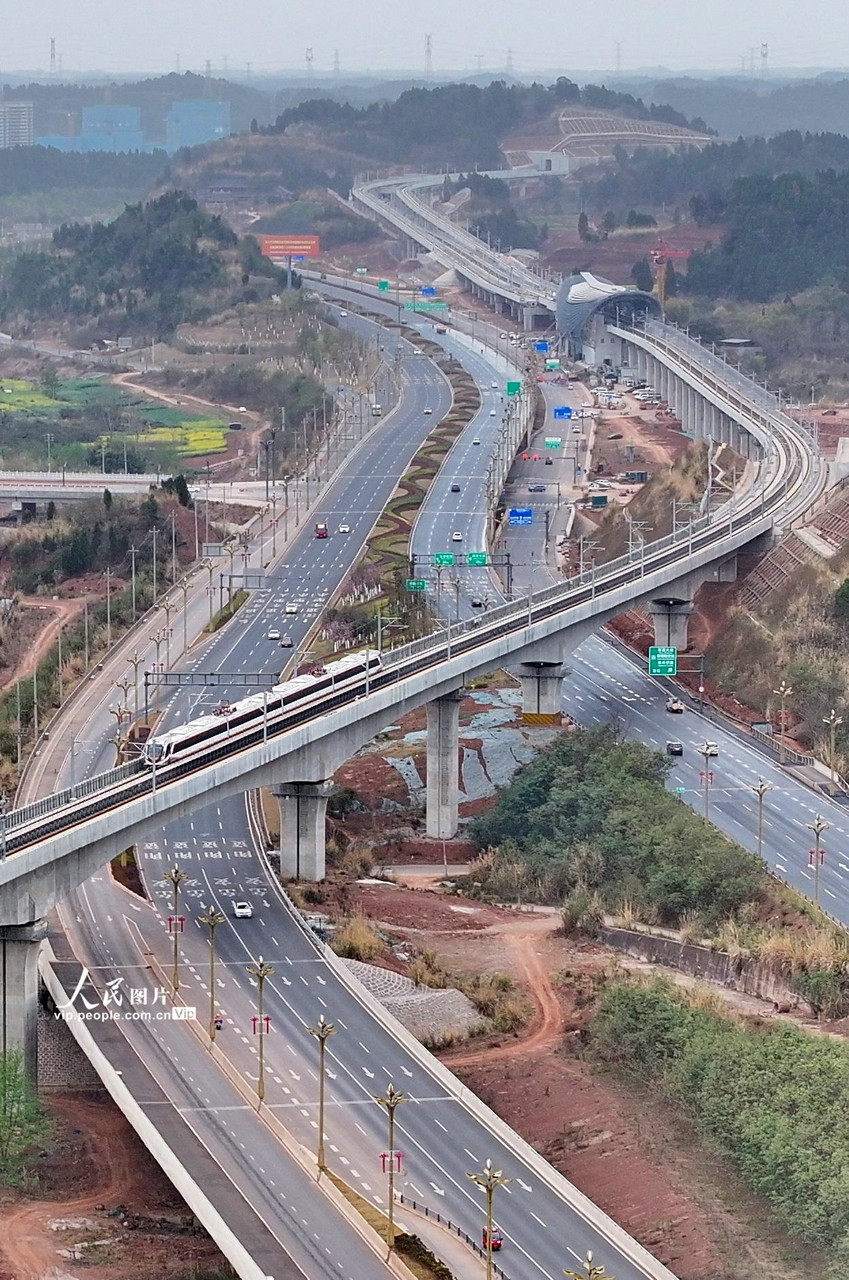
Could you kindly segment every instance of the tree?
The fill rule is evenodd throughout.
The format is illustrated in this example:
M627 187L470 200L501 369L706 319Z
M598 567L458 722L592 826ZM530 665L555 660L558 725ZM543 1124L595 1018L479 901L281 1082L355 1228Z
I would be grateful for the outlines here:
M844 621L849 621L849 578L846 578L837 589L833 597L834 610L837 617Z
M39 1104L37 1095L24 1069L22 1052L13 1050L0 1056L0 1182L10 1185L17 1185L24 1179L27 1159L31 1156L36 1145L49 1131L49 1123Z
M579 236L582 241L587 241L589 238L589 221L586 212L581 211L578 218L577 228Z
M105 488L103 492L103 505L106 511L110 511L113 504L113 498L111 492L108 488Z
M47 505L45 516L46 516L46 520L51 521L55 518L56 512L56 506L54 500L51 499Z
M602 217L601 222L601 229L608 234L614 231L618 223L616 215L613 210L607 210Z
M650 293L654 286L654 281L650 265L647 258L643 257L635 262L632 267L630 274L637 288L646 293Z

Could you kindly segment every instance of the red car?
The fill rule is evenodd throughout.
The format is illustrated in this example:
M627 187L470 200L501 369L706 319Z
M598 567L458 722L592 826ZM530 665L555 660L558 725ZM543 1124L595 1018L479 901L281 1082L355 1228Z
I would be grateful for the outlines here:
M503 1235L497 1228L493 1228L491 1235L491 1248L493 1252L501 1249L503 1245ZM482 1233L482 1248L486 1251L488 1244L488 1233L487 1228L483 1228Z

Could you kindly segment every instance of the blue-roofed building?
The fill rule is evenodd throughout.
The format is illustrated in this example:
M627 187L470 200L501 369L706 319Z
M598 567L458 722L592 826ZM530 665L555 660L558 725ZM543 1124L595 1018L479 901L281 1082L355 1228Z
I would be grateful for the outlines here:
M166 118L166 149L169 153L179 149L218 140L230 134L230 103L200 99L174 102Z
M614 367L620 367L622 355L620 340L605 329L605 322L630 322L635 315L660 315L661 309L656 297L636 289L619 286L589 272L581 272L563 280L558 290L556 302L556 317L557 329L570 356L584 360L590 366L600 366L607 361Z
M145 149L140 108L115 104L100 104L84 107L82 111L81 150L88 151L130 152Z

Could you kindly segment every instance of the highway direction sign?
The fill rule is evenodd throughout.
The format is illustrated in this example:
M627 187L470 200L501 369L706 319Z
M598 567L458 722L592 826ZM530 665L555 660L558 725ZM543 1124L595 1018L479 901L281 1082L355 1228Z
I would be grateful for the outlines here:
M355 275L362 276L367 275L368 271L368 268L364 266L360 266L355 269Z
M556 358L552 358L545 361L545 367L547 371L552 371L560 368L560 360Z
M541 340L534 343L535 349L539 352L544 353L549 350L549 344L546 340Z
M510 526L527 525L533 525L533 510L530 508L510 508L508 515L508 522Z
M388 291L390 287L390 282L387 280L379 280L378 285L378 289L381 291Z
M413 592L423 592L427 590L427 583L425 579L417 578L408 578L406 581L406 590Z
M670 646L650 646L649 651L649 674L653 676L677 676L678 649Z
M521 390L521 381L508 381L506 385L506 391L508 396L516 396Z
M423 286L421 289L421 293L423 297L435 297L437 292L436 288L432 286Z
M454 553L435 553L434 558L434 564L439 567L453 567L455 564L455 557Z
M562 447L562 437L545 437L544 443L547 450L556 450Z
M568 420L572 418L573 410L570 406L557 406L553 412L553 417L556 419L564 419Z
M417 312L444 312L447 308L448 304L443 301L424 300L426 301L415 300L413 301L407 301L403 304L405 310Z
M486 566L488 561L486 552L469 552L467 562L469 566Z

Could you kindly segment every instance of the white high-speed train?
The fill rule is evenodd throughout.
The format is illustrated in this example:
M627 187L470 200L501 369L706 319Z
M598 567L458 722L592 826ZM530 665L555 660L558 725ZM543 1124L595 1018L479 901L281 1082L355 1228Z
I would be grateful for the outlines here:
M223 704L214 714L208 714L148 740L145 744L143 758L150 767L187 758L216 744L238 736L246 730L261 726L267 714L269 728L289 715L322 700L330 692L341 692L364 683L366 675L372 676L381 666L380 654L373 650L365 650L326 664L269 689L266 693L255 693L233 704Z

